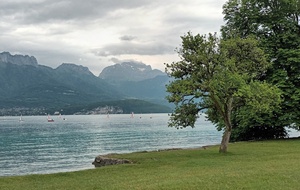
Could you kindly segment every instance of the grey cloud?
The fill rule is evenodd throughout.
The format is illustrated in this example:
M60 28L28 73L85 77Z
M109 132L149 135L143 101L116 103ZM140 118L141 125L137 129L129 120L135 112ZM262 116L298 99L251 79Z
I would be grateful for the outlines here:
M125 36L121 36L120 39L120 40L125 41L131 41L137 38L136 36L124 35Z
M30 24L34 23L38 23L56 21L73 21L75 22L83 20L81 19L94 18L101 17L109 13L119 9L134 9L151 3L151 1L143 0L118 1L104 0L90 0L86 1L78 0L46 0L41 2L31 1L27 1L25 0L20 2L1 2L0 9L0 16L10 20L13 22Z
M122 61L114 57L109 60L112 61L114 63L120 63Z
M167 54L174 53L174 51L175 47L168 45L160 43L155 43L141 44L126 42L127 43L113 44L109 45L102 48L92 50L93 53L98 56L102 56L105 57L109 56L128 55L162 55Z
M133 59L119 59L114 57L109 60L116 64L122 63L125 62L130 62L141 63L145 64L143 62L137 61Z
M162 17L164 23L166 23L176 32L180 31L180 33L185 32L196 29L201 29L201 31L197 31L202 33L213 32L218 32L220 28L221 25L224 24L220 9L220 0L207 0L206 4L209 5L210 9L209 12L204 12L206 13L201 16L198 15L200 14L194 14L193 12L189 13L180 12L180 10L172 10L164 15L163 19ZM202 12L205 10L201 10ZM224 1L225 3L225 0L221 0ZM214 7L216 8L211 8ZM177 14L180 13L182 14Z
M202 31L197 31L200 32L201 34L205 34L208 32L214 33L215 32L219 32L220 28L220 27L223 23L223 21L222 19L206 17L207 18L191 17L186 17L182 16L184 17L175 17L169 18L164 22L169 23L169 24L173 29L171 32L173 31L177 33L180 32L181 34L185 33L189 31L197 28L201 30Z
M201 33L214 32L219 29L222 21L222 16L215 16L210 12L203 14L204 17L196 13L186 11L185 7L193 6L197 8L208 4L213 7L218 6L217 11L221 13L221 9L220 2L226 0L205 0L197 1L191 0L187 1L179 0L166 1L156 0L121 0L119 1L107 0L8 0L0 0L0 14L1 18L0 27L0 50L14 52L36 56L40 63L53 67L62 62L74 62L79 59L78 55L87 59L86 63L91 67L94 65L95 70L111 63L114 60L107 60L112 57L122 55L130 55L134 59L136 55L151 55L151 59L157 55L159 60L164 55L176 54L174 50L180 43L180 36L189 31L196 33L201 32ZM150 56L144 56L147 58L141 58L145 63ZM96 47L92 52L89 49Z

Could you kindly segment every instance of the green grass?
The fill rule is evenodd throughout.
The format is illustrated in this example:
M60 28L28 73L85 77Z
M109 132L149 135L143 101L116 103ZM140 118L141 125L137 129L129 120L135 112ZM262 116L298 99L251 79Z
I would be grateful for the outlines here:
M156 189L243 189L300 189L300 184L299 180L300 174L300 139L294 139L292 140L262 141L256 142L243 142L230 144L228 154L218 154L218 147L210 147L204 150L177 150L156 152L124 154L114 156L116 157L129 159L135 162L134 164L111 166L82 171L42 175L34 175L11 177L0 177L0 190L37 189L41 190L48 189L81 189Z

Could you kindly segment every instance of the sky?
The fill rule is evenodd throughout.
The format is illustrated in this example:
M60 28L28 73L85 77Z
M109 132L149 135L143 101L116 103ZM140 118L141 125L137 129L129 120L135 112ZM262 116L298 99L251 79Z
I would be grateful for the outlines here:
M171 63L180 59L175 51L181 44L181 37L190 31L194 34L205 34L219 32L223 23L222 7L226 0L111 0L0 0L0 52L6 51L15 54L35 56L40 64L55 68L64 63L72 63L88 67L97 77L106 66L127 61L141 62L147 65L151 65L153 69L159 69L163 71L165 67L164 63Z

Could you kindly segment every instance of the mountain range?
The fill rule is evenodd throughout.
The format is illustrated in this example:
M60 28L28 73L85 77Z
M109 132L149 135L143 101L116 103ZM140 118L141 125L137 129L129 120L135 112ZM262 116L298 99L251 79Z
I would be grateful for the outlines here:
M170 112L169 105L165 99L166 94L165 87L169 80L169 78L163 71L153 69L149 66L142 63L132 62L125 62L104 68L100 75L96 76L86 67L70 63L64 63L54 69L37 63L36 57L25 55L12 55L8 52L2 52L0 55L0 115L27 114L43 114L59 110L65 114L84 113L82 110L88 112L87 108L93 110L102 107L109 107L114 106L119 113L121 109L124 113L131 112L128 110L138 110L139 104L144 106L143 112Z

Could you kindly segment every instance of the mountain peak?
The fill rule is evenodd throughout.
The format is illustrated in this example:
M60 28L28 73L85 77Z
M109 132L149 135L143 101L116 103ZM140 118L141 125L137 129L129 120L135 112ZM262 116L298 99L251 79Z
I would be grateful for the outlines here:
M81 65L77 65L72 63L65 63L61 64L58 68L57 66L56 70L63 71L69 71L73 72L78 73L89 75L93 75L93 73L87 68L89 67L85 67Z
M103 70L100 74L99 77L106 80L111 81L140 81L153 78L160 75L164 75L166 74L161 71L156 69L152 70L151 66L149 65L144 64L140 62L122 62L124 63L120 63L104 68Z
M3 52L1 53L0 54L0 62L7 63L9 63L19 65L25 65L38 66L38 64L37 59L33 56L24 55L20 55L16 54L17 55L12 55L8 52Z

